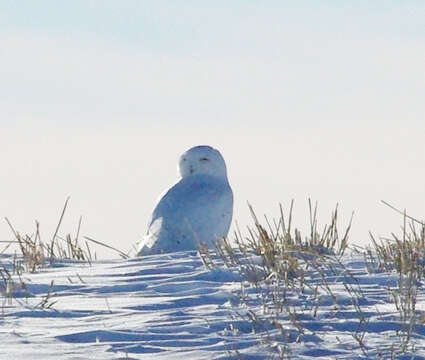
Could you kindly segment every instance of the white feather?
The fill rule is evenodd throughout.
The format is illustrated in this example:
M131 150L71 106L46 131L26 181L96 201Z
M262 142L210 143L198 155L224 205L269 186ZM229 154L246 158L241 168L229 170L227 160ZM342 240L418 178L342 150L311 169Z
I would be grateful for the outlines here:
M171 187L159 201L154 210L148 228L147 233L139 245L138 255L194 250L202 243L211 248L217 239L227 236L232 218L233 208L233 194L227 178L227 169L223 158L218 151L208 146L197 146L190 149L181 156L179 162L179 169L182 179Z

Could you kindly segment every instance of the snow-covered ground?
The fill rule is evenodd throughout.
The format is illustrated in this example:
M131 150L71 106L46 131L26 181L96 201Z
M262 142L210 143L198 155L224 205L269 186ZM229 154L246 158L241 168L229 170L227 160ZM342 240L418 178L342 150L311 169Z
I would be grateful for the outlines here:
M0 319L1 359L212 359L262 359L279 358L310 359L390 359L405 334L390 291L398 288L398 275L388 273L367 273L362 255L346 255L342 260L343 265L336 263L321 275L314 270L305 280L309 285L302 290L272 286L268 289L248 283L237 269L230 270L223 266L207 269L194 251L164 255L155 255L127 260L96 261L91 264L80 262L62 261L31 274L22 274L22 286L18 276L14 275L13 297L5 297L5 279L0 279L2 293ZM418 320L425 320L425 292L421 283L417 283L418 293L416 300L417 322L411 333L410 344L414 344L414 354L394 355L399 359L425 359L425 325ZM270 307L273 294L283 297L285 291L286 301L279 312ZM1 255L0 266L11 269L12 256Z

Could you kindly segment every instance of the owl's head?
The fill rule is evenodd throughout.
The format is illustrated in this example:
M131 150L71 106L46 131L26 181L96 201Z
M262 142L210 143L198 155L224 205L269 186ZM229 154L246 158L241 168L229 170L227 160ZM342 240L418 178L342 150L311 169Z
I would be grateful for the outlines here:
M181 155L179 162L179 168L182 178L198 174L204 174L219 177L227 177L227 172L225 162L219 151L209 146L197 146L190 149Z

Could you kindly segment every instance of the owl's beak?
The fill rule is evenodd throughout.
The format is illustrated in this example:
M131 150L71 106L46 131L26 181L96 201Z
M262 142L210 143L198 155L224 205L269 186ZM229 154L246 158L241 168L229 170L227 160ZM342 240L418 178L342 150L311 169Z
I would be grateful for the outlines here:
M193 174L194 170L192 166L190 166L189 171L190 169L190 174Z

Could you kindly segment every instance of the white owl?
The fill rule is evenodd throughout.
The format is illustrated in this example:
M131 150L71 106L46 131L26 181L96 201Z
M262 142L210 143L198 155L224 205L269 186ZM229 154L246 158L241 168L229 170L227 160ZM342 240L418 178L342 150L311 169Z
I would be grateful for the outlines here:
M159 201L154 210L146 233L138 248L138 255L143 255L191 250L196 250L201 243L211 248L217 239L227 236L232 218L233 208L233 194L227 178L227 172L225 162L220 152L209 146L197 146L187 150L179 159L179 171L182 179L171 187Z

